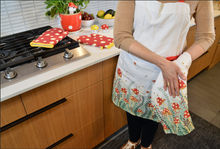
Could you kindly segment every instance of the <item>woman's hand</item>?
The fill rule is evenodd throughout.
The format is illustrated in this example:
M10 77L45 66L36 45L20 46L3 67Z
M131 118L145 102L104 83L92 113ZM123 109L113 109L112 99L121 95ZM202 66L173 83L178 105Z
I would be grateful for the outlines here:
M167 60L165 64L162 64L164 65L160 67L163 75L164 81L164 90L167 90L168 87L169 94L175 98L177 95L178 97L180 92L179 87L179 83L178 79L179 81L178 75L181 79L186 80L186 76L183 73L180 68L175 62L169 61Z

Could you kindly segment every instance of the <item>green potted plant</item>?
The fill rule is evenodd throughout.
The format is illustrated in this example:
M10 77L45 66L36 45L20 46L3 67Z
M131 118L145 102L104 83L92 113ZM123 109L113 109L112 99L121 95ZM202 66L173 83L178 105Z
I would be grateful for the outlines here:
M88 0L46 0L44 3L48 6L45 8L49 10L45 13L45 14L48 19L53 19L57 17L59 15L61 19L61 24L64 30L72 32L79 31L81 28L81 10L86 9L90 1Z

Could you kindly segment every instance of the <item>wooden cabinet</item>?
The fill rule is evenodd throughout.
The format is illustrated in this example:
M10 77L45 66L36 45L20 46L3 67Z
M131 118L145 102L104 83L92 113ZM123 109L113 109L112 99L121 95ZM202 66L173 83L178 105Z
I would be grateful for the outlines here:
M203 70L207 68L209 69L217 63L212 62L214 61L213 60L216 54L217 54L216 51L219 40L220 32L220 17L216 17L218 18L215 18L215 31L216 35L215 40L213 44L207 51L207 52L200 57L194 61L193 62L189 70L188 77L187 79L189 80L195 76L197 74ZM195 42L194 37L196 29L196 26L192 26L194 27L191 27L187 36L187 49Z
M22 115L17 115L19 110L13 109L11 113L4 110L2 111L2 115L6 115L4 125L20 118L25 118L36 113L34 116L8 129L1 132L1 148L46 148L52 145L55 148L92 148L102 142L106 138L122 127L126 124L126 113L122 110L114 105L111 99L113 80L118 57L114 57L105 61L84 69L72 74L32 90L21 95L21 100L19 96L2 103L3 108L7 109L7 105L16 102L13 107L13 108L18 105L24 109ZM56 143L62 141L60 140L66 140L57 145ZM11 117L12 114L15 118ZM39 113L43 109L45 110ZM58 104L55 103L61 102Z
M105 126L104 125L105 131L105 138L109 137L112 134L127 124L127 119L126 112L122 110L122 109L118 107L114 107L114 108L105 113L105 118L104 122Z
M101 116L101 117L92 122L85 126L73 133L73 137L70 138L64 142L54 148L62 149L63 147L64 149L71 148L84 148L82 149L88 148L86 149L92 148L97 145L104 140L104 131L103 133L104 127L104 116Z
M219 45L220 41L219 43L220 39L220 16L216 18L215 19L216 34L216 40L214 44L216 44L216 46L214 50L213 51L214 55L210 65L208 69L212 68L212 67L220 61L220 52L219 47L220 43Z
M104 127L103 104L103 99L102 82L100 82L70 96L66 97L67 101L49 110L30 119L7 130L1 133L1 148L46 148L59 140L72 133L73 137L69 138L74 141L69 142L67 146L63 146L64 148L68 146L71 148L75 147L78 148L82 148L93 147L99 143L104 140ZM85 143L80 143L79 139L80 140ZM78 138L74 140L75 136ZM73 134L76 132L76 135ZM62 143L59 145L62 146Z
M107 60L103 61L103 79L105 79L113 75L114 75L118 59L118 56L116 56Z
M213 59L212 64L213 66L219 62L220 62L220 44L218 44L217 49L216 47L215 55Z
M20 96L15 96L17 97L14 97L5 101L1 102L0 106L1 110L1 127L6 125L26 115L25 109L24 107L21 99Z
M105 138L109 137L112 134L127 124L126 112L115 105L113 104L112 99L112 95L113 81L118 57L115 57L103 62L103 75L105 79L103 80L104 96L104 130ZM106 73L107 72L109 73Z
M26 108L27 113L29 114L52 103L79 91L89 86L102 80L102 63L98 63L98 64L92 66L84 69L72 74L44 85L32 90L25 93L21 95L23 101Z

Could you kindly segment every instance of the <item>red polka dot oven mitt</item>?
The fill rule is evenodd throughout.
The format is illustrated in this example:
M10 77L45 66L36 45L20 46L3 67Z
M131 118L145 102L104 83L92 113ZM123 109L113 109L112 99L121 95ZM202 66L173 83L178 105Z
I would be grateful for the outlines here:
M110 49L113 45L114 47L114 42L113 44L114 39L110 37L105 36L97 34L90 34L89 36L85 35L79 36L80 37L76 40L79 42L86 45L90 45L96 47L100 47L101 49L105 48Z
M68 31L64 31L60 28L52 28L46 31L35 40L34 40L29 44L33 47L39 47L52 48L60 41L68 35Z

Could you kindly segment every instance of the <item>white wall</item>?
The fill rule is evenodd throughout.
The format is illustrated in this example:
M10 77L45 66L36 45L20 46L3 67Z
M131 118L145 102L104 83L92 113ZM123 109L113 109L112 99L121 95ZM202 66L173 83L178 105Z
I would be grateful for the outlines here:
M45 15L46 9L45 10L46 4L44 4L44 0L27 0L29 1L19 0L12 1L6 0L1 0L1 37L4 36L24 31L48 25L50 25L54 27L60 26L60 22L58 18L54 20L50 20L46 19ZM117 4L118 2L114 0L108 1L101 0L95 1L91 0L88 6L85 10L86 12L95 14L96 15L99 10L103 10L105 11L109 9L113 9L116 10Z

